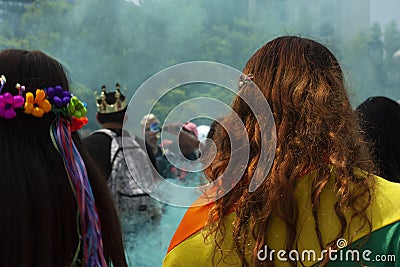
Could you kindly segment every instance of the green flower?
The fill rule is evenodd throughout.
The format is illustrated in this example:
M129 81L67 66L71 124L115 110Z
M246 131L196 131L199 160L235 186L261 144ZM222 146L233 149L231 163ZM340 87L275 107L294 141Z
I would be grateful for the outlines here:
M78 118L85 117L87 113L86 105L87 104L82 102L75 96L74 95L71 99L69 104L68 105L68 114L69 116Z

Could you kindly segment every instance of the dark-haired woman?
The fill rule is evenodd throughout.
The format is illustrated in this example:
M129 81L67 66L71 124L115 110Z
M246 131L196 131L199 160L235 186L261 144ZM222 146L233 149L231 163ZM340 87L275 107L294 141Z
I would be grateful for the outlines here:
M94 168L82 145L76 130L82 127L87 122L85 105L75 96L70 93L69 82L61 63L39 51L11 50L0 51L0 166L0 250L1 266L109 266L127 266L124 254L119 222L112 198L105 182Z

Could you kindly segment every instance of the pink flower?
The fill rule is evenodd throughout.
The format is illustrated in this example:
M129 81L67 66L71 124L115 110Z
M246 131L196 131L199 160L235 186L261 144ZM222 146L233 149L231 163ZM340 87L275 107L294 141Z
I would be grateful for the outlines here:
M5 118L7 119L11 119L15 117L16 115L15 108L18 108L24 105L24 99L22 96L16 95L18 96L13 96L13 95L7 92L2 95L0 95L0 116Z

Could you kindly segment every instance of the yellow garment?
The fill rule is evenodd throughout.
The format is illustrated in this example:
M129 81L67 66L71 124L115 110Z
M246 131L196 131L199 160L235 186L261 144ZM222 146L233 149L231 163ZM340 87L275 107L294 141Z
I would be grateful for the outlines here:
M376 181L370 206L368 210L372 223L372 232L400 220L400 184L389 182L377 176L372 177ZM204 238L202 232L198 231L178 245L167 254L163 263L163 267L188 266L212 266L215 244L214 240L207 239L204 243ZM300 255L305 250L312 250L316 252L317 258L321 255L321 251L315 231L314 218L312 214L311 203L311 191L312 173L302 178L296 188L296 196L298 200L299 210L298 232L299 234L298 249L297 250ZM333 178L325 188L321 194L320 203L319 216L323 241L324 244L335 239L340 229L340 223L333 208L337 198L334 187ZM216 264L221 257L219 252L216 253L214 260L215 266L240 266L240 261L233 246L232 239L232 225L235 219L235 213L231 213L226 219L225 225L226 231L222 245L222 249L224 258L219 264ZM276 251L284 249L285 237L285 224L278 217L273 217L271 221L267 238L268 250L274 249ZM369 229L365 227L354 236L354 231L360 228L359 221L353 220L350 226L350 230L347 229L343 237L348 242L350 240L355 241L366 235ZM275 254L275 266L289 266L288 262L278 261ZM250 260L252 253L253 244L248 244L248 260ZM303 261L304 266L311 266L318 261ZM355 174L366 178L366 174L356 169ZM352 214L348 212L345 215L348 223ZM299 262L297 266L302 266Z

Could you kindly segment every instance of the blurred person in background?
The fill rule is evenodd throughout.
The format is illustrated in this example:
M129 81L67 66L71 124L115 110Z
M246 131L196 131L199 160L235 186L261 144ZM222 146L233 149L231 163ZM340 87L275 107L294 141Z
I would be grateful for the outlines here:
M197 126L195 123L191 122L185 122L182 126L182 131L178 137L181 150L186 159L188 159L193 161L199 158L199 150L198 152L200 141L198 138L199 136ZM189 136L185 136L185 132L189 134Z
M103 85L101 95L96 99L97 109L96 117L101 129L95 131L85 138L84 142L96 163L102 171L103 177L106 181L113 195L119 214L122 223L124 238L129 238L130 233L134 234L138 231L137 226L147 222L158 221L162 213L160 203L149 195L155 186L156 180L152 171L151 162L147 156L146 150L139 145L145 143L133 134L123 128L124 120L126 119L127 101L125 96L121 93L119 84L117 82L115 91L109 92L106 91L106 86Z
M191 122L167 124L161 129L161 125L159 119L154 114L150 113L143 116L141 122L141 126L145 137L145 141L149 144L151 151L156 159L156 167L161 176L165 178L172 178L181 177L181 172L168 158L172 159L178 157L179 150L186 159L191 160L196 160L198 156L199 141L197 138L197 133L198 135L196 124ZM161 130L165 131L177 136L178 138L178 146L174 143L168 141L168 150L164 150L159 142L161 135ZM166 153L168 152L172 152L168 155Z
M141 126L145 141L148 145L147 154L155 158L155 161L153 162L153 166L163 178L176 178L175 168L174 167L167 158L165 152L159 143L160 138L161 134L160 122L158 118L154 114L150 113L143 116L141 122Z
M360 117L361 124L365 133L366 138L372 145L374 159L379 170L378 174L382 177L393 182L400 182L400 104L389 98L382 96L376 96L369 98L359 105L356 110Z

